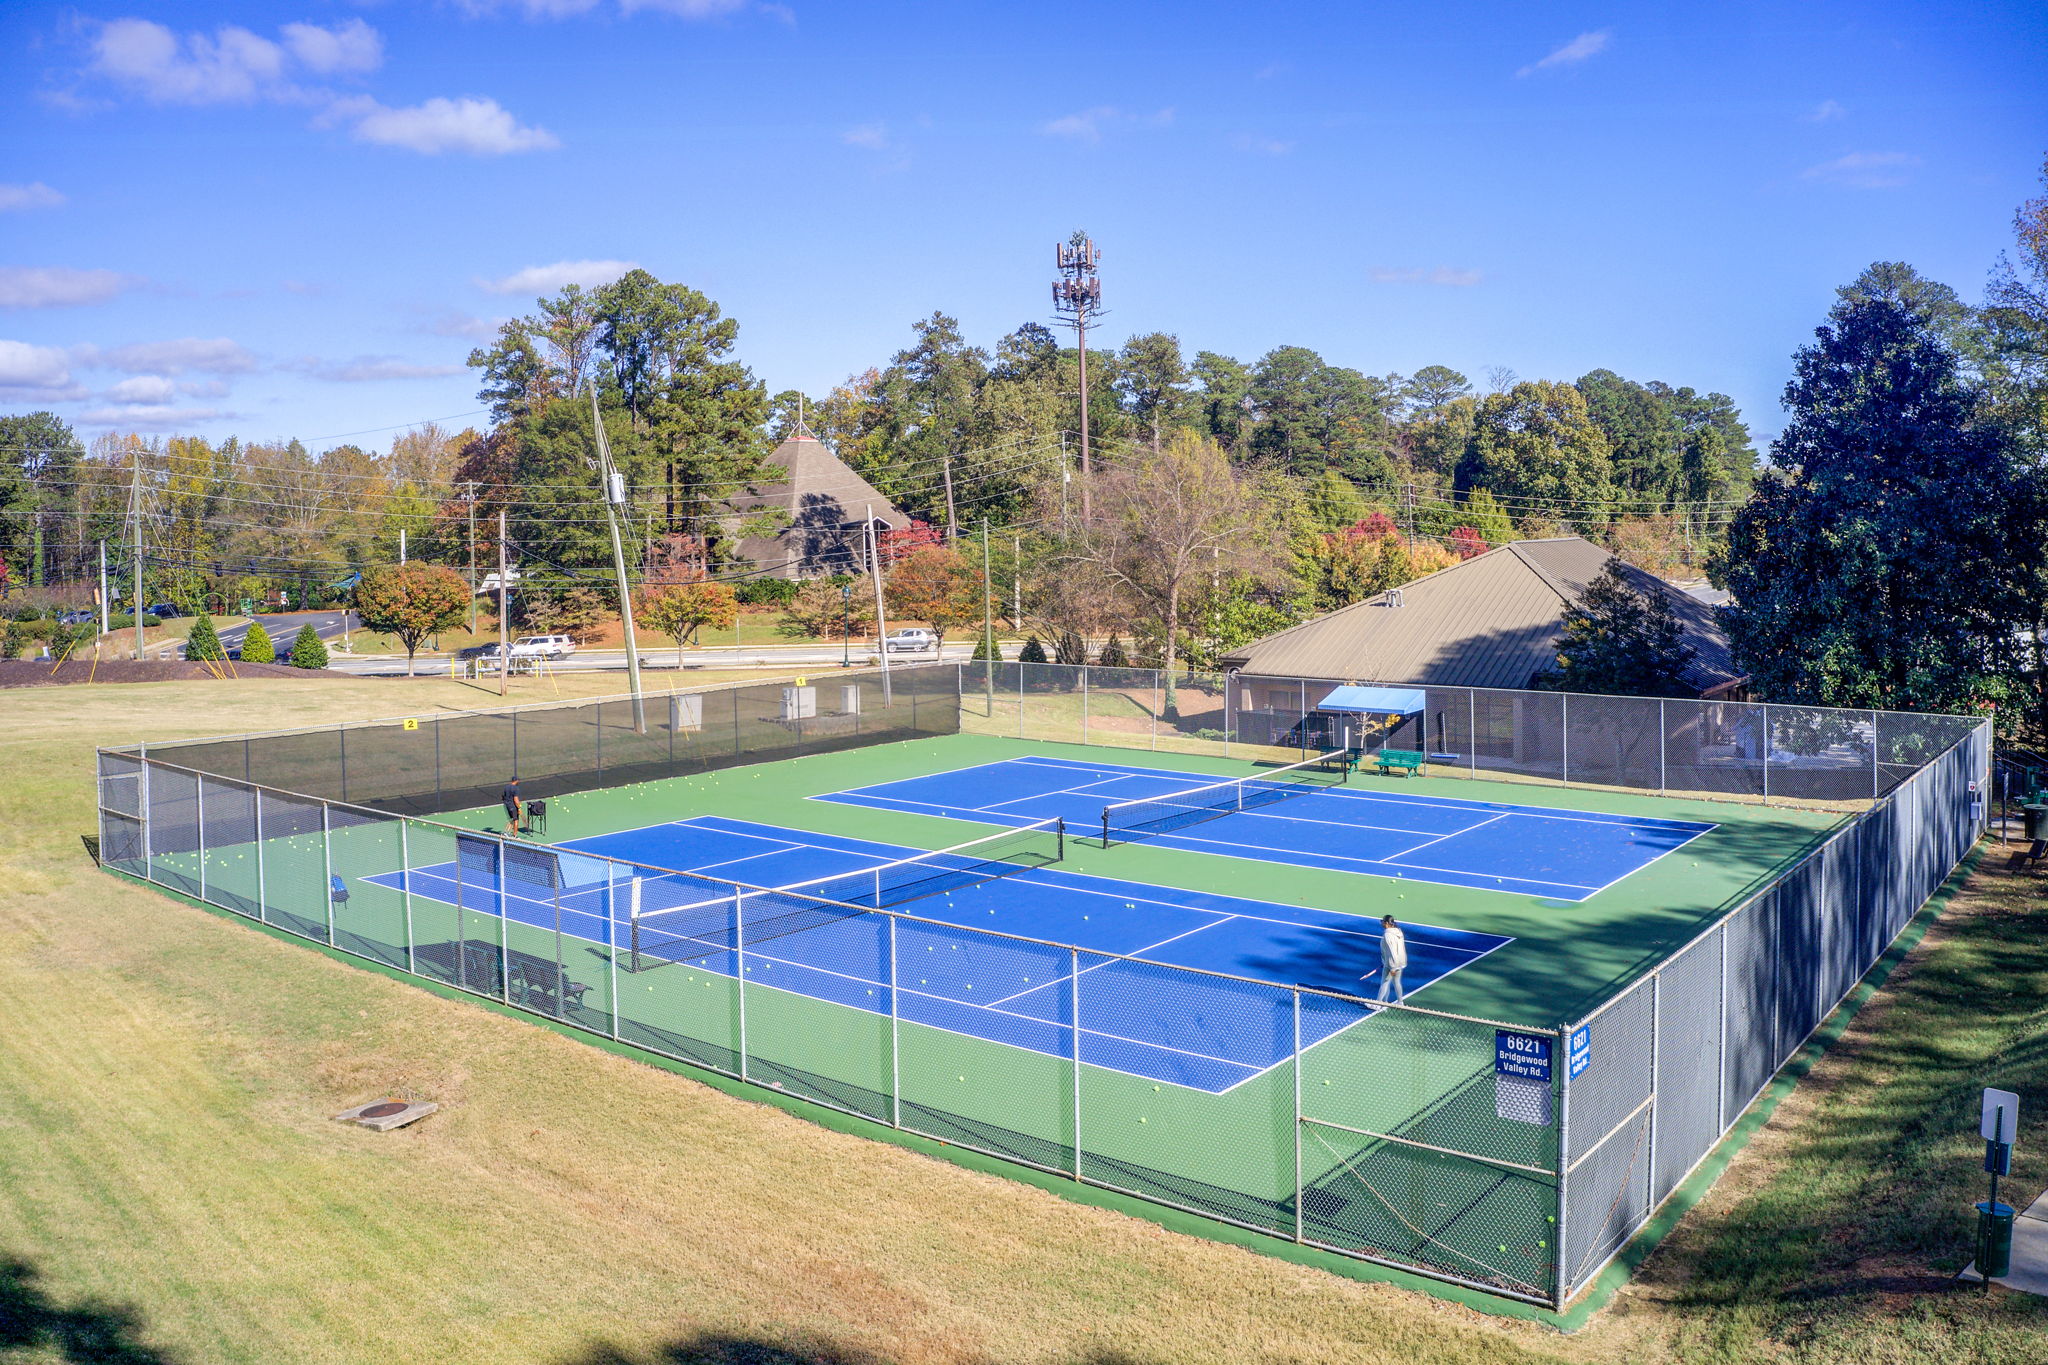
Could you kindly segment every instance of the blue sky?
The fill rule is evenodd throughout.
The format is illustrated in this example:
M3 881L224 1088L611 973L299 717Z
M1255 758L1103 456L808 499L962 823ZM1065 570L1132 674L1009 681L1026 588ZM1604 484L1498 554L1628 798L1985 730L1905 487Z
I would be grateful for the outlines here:
M115 429L386 443L390 428L477 410L466 353L500 319L571 279L596 282L630 262L704 290L741 322L740 354L770 386L819 392L906 344L911 320L942 308L982 344L1046 312L1052 245L1080 225L1102 244L1108 341L1155 329L1247 359L1286 343L1377 374L1438 364L1567 379L1595 367L1731 393L1761 433L1776 431L1787 364L1844 282L1873 259L1904 259L1975 300L2048 151L2048 13L2038 3L1663 5L973 5L672 0L226 4L7 5L0 26L0 411L51 407L88 434Z

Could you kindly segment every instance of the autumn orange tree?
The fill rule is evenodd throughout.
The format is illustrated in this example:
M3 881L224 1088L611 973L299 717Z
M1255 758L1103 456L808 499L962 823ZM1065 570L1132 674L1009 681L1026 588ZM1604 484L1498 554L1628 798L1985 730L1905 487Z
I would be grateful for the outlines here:
M738 612L737 594L731 584L706 581L687 581L647 585L636 596L635 611L638 618L654 629L674 637L678 651L678 667L682 665L684 649L702 628L727 629L735 624Z
M366 628L395 635L406 649L408 677L414 672L414 657L421 643L434 634L463 623L470 604L470 589L461 576L448 568L415 562L366 569L355 593L355 608Z
M948 629L980 618L984 609L979 574L951 545L934 545L915 550L903 557L888 573L884 583L885 604L893 617L927 624L941 644Z

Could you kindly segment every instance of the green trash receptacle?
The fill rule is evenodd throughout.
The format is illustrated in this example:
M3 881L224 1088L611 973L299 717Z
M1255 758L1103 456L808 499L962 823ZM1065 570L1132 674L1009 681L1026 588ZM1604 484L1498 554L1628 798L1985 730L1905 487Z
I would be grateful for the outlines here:
M2015 1210L2010 1204L1979 1201L1975 1206L1979 1213L1976 1264L1979 1273L1984 1279L2000 1278L2010 1273Z
M2025 838L2029 840L2048 838L2048 804L2029 804L2023 806Z

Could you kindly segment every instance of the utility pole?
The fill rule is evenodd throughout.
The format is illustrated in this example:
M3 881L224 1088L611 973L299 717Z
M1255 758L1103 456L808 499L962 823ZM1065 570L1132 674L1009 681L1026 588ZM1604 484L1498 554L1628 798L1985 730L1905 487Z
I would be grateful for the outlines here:
M469 553L468 577L470 592L469 634L474 637L477 625L477 594L475 524L475 514L476 483L472 481L465 483L468 529Z
M506 696L509 665L507 566L507 512L501 508L498 519L498 584L500 631L499 680L501 697Z
M404 565L407 561L407 530L401 527L399 531L398 556L399 564Z
M875 532L871 504L864 506L864 529L873 584L877 619L877 644L882 674L885 706L893 701L888 654L886 647L886 629L882 585L882 568L878 551L878 542Z
M627 504L625 483L614 466L599 406L596 384L590 385L597 463L605 495L606 516L613 550L632 702L635 733L646 733L646 719L629 582L619 519Z
M130 507L132 547L133 608L135 637L135 658L139 661L145 657L143 595L142 524L141 501L142 492L141 475L141 455L139 449L130 452L133 462Z
M1092 500L1089 480L1092 472L1086 353L1087 330L1101 309L1102 289L1095 272L1101 252L1085 233L1077 230L1067 242L1056 246L1056 265L1062 277L1052 285L1055 315L1063 323L1072 327L1076 333L1079 364L1079 381L1082 493L1082 513L1084 522L1092 521Z
M103 537L99 542L99 594L102 637L110 632L110 617L109 588L107 566L106 542Z
M1021 537L1013 534L1013 614L1012 619L1017 629L1022 629L1021 595Z

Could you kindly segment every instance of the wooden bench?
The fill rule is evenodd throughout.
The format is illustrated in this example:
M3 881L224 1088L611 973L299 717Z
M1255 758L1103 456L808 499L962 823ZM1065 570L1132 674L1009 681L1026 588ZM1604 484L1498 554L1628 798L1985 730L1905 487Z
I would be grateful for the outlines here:
M2030 865L2039 866L2048 855L2048 840L2036 839L2028 847L2014 851L2010 854L2007 864L2007 871L2018 871L2026 868Z
M1385 749L1372 756L1379 774L1383 776L1399 772L1405 776L1423 772L1427 762L1426 754L1416 751Z

